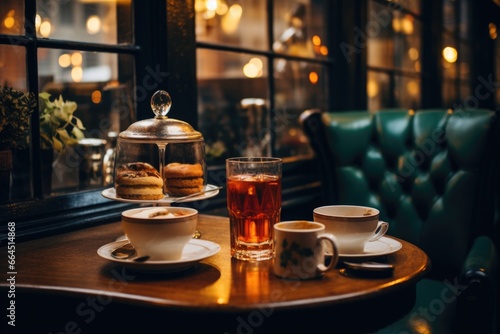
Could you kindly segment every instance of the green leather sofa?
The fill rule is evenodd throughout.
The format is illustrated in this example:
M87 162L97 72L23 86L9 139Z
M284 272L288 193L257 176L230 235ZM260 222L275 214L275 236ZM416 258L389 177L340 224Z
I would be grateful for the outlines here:
M381 219L390 223L388 234L418 245L430 256L432 268L430 274L418 283L416 304L411 312L397 322L386 328L380 329L380 333L495 333L499 330L497 322L498 256L499 245L494 244L495 195L499 194L498 186L500 151L500 115L491 110L383 110L371 113L367 111L325 112L307 109L300 117L300 122L315 152L323 187L323 204L351 204L372 206L381 210Z

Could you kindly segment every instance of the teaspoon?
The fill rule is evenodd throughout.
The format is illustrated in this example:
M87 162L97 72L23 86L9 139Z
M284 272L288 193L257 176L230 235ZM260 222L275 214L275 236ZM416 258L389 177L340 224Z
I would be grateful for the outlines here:
M136 252L132 244L128 243L111 250L111 256L117 259L121 259L122 260L126 259L137 262L143 262L149 259L149 256L133 257L136 256Z

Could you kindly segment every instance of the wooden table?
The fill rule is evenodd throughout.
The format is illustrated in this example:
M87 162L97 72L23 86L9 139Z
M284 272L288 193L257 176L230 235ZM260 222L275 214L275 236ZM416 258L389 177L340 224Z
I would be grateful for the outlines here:
M224 217L200 215L198 225L204 239L218 243L222 248L219 253L202 261L191 268L177 273L159 274L141 274L122 267L97 255L97 249L122 235L123 231L119 222L16 244L16 271L15 280L16 332L31 332L35 329L48 333L130 332L145 333L147 328L155 328L167 334L170 325L190 333L201 331L209 333L257 333L290 330L294 333L322 328L331 333L334 327L339 333L372 331L393 321L410 310L414 302L416 282L430 269L428 256L416 246L401 240L403 248L385 258L396 266L392 276L379 278L347 277L336 268L321 278L307 281L287 281L272 275L271 261L247 262L231 259L229 245L229 219ZM0 282L1 293L4 297L11 287L7 281L8 270L5 257L1 264L3 278ZM358 319L348 323L347 319ZM6 254L5 246L1 254Z

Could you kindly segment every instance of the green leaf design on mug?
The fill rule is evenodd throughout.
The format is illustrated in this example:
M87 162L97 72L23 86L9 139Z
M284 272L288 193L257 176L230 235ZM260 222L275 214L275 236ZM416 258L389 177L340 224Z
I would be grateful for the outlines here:
M280 267L286 268L290 262L293 265L298 265L299 261L293 254L298 254L298 257L308 257L313 256L314 253L312 249L308 247L304 248L301 248L300 245L293 241L288 248L288 240L285 238L282 243L283 250L280 256Z

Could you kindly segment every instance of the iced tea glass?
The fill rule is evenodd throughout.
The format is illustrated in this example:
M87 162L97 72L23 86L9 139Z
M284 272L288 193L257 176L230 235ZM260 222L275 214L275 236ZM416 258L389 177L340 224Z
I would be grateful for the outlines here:
M230 232L231 256L237 259L251 261L270 260L274 255L273 225L280 221L282 203L281 196L281 188L282 160L278 158L266 157L237 157L226 159L227 187L227 203L230 219Z

